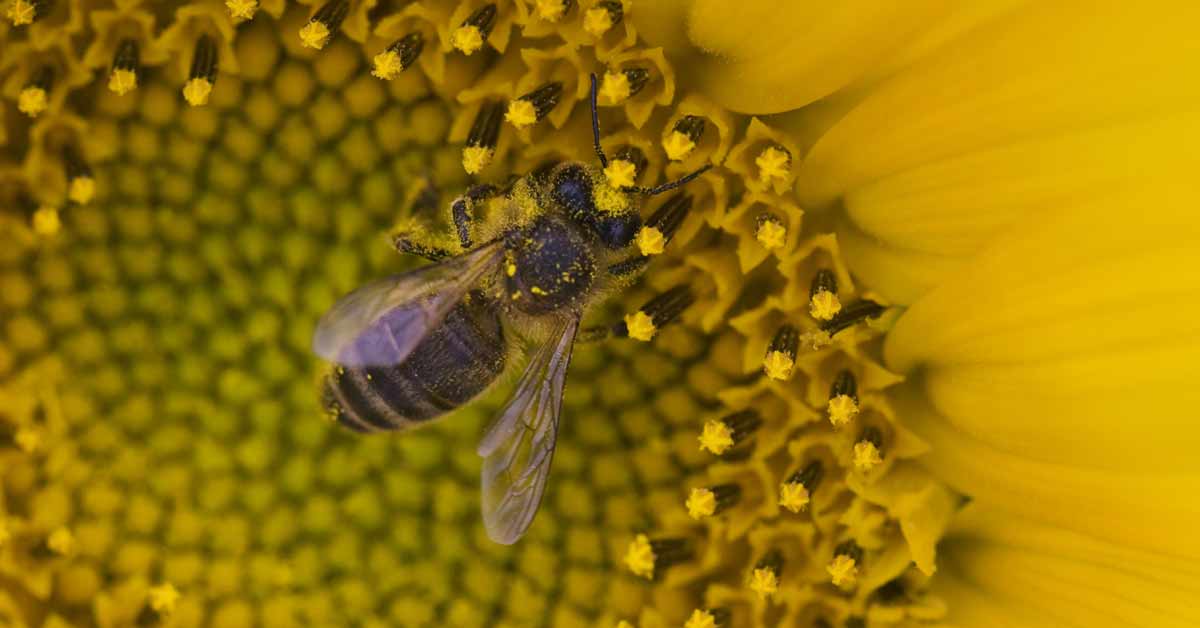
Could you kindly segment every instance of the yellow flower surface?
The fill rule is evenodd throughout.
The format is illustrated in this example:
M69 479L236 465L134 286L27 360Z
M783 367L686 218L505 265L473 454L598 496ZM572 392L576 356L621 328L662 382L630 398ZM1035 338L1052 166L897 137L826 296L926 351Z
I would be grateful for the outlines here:
M12 0L0 35L0 455L0 625L51 627L433 626L610 628L1200 626L1199 464L1200 346L1200 80L1200 5L1182 0L1112 3L1018 0L796 3L756 0L413 2L282 0L162 3ZM412 237L416 250L462 252L449 203L477 182L512 191L471 211L507 209L525 218L560 209L515 182L571 159L593 167L590 196L602 221L637 210L621 262L633 269L584 320L573 355L546 495L527 535L511 547L490 542L480 518L478 436L510 391L508 382L428 428L368 436L340 429L323 408L317 383L328 370L310 346L316 321L342 294L422 262L395 252L396 233ZM591 75L596 78L603 166L592 145ZM683 286L687 302L668 316L655 299ZM653 195L646 191L694 172L694 179Z

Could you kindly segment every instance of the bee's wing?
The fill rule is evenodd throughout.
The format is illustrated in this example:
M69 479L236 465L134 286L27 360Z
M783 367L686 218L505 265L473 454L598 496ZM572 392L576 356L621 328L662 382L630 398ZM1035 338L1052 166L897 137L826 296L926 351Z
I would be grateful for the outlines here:
M314 333L312 346L315 353L328 361L351 367L386 366L402 362L429 332L442 322L447 314L484 275L488 270L497 267L503 248L501 242L493 242L467 253L407 272L371 282L341 299L321 318Z
M478 453L485 458L482 471L482 514L488 535L495 542L508 545L519 540L531 523L540 503L553 455L565 380L579 319L573 316L561 321L547 340L536 352L523 373L513 397L489 427L478 447Z

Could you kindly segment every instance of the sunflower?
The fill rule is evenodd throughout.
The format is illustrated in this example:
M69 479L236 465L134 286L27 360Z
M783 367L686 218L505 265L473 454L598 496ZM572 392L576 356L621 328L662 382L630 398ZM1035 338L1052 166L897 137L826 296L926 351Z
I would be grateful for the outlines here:
M584 0L248 0L175 2L4 0L0 73L0 624L19 626L688 626L1197 626L1200 590L1195 419L1200 221L1196 217L1200 84L1200 10L1192 3L974 2L840 3ZM615 187L650 185L713 165L684 189L648 200L642 214L676 217L671 228L642 230L636 244L652 261L646 276L595 316L625 321L631 338L579 345L573 359L553 473L541 512L526 538L510 548L488 542L478 513L478 431L505 398L503 389L432 427L398 437L357 437L325 420L315 385L325 368L308 349L314 322L337 298L374 277L410 266L385 235L400 228L439 244L449 234L445 204L473 181L499 182L560 160L592 160L588 75L596 74L608 179ZM678 322L658 330L638 308L653 294L682 284L696 296Z

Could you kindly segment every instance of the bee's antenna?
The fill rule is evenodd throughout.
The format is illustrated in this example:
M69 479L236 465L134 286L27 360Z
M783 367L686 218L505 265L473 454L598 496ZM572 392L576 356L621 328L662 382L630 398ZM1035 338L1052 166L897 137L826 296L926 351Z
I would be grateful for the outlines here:
M598 157L602 167L607 168L608 162L600 143L600 130L598 116L597 95L598 89L597 84L598 82L595 73L590 73L590 102L594 145L594 149Z
M664 183L652 188L645 188L643 187L633 188L635 191L647 196L651 196L672 190L688 183L712 168L712 164L708 164L674 181Z

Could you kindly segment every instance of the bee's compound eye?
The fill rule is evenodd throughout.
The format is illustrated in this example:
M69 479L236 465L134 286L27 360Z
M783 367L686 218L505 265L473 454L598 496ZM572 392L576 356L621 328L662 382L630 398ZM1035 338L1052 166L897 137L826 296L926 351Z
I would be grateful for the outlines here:
M596 230L600 239L607 247L615 249L624 248L632 242L642 225L641 217L634 213L625 213L605 216L597 221Z
M593 218L595 211L594 202L592 198L592 181L583 166L573 165L562 167L553 177L552 197L555 201L565 208L570 216L578 221L586 221Z

